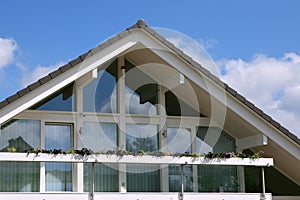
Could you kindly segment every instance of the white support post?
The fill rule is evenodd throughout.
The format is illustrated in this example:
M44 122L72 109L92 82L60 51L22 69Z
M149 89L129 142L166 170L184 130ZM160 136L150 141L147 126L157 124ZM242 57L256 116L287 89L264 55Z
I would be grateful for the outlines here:
M75 85L76 89L75 100L75 106L77 114L75 115L74 119L74 142L73 147L74 149L78 149L80 148L80 144L79 143L82 132L83 122L83 93L82 86L76 83ZM74 163L73 166L73 191L76 192L82 192L84 191L83 187L84 183L83 177L84 165L83 163ZM96 69L92 71L97 71L97 69Z
M123 55L118 58L117 70L118 74L117 89L117 105L118 111L120 115L119 119L118 138L118 148L126 148L126 128L125 107L125 61ZM119 192L124 193L128 192L127 191L126 176L126 164L119 164Z
M166 120L166 116L165 93L165 89L162 85L158 85L158 113L160 117L159 124L159 145L160 151L163 151L167 144L167 137ZM169 174L168 165L161 165L160 182L161 183L160 188L162 192L168 192L169 190L169 180L165 177L169 177Z

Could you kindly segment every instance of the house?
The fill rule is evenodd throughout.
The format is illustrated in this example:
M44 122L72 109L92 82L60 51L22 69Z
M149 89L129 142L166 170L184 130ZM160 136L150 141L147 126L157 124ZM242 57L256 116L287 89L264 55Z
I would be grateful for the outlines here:
M258 199L290 200L300 199L300 139L298 138L229 86L148 26L140 19L136 24L130 27L13 95L0 103L0 150L0 199L88 199L174 199ZM217 159L208 160L201 157L175 157L176 153L192 155L197 154L236 152L242 151L251 154L262 151L264 158L257 159L239 158ZM26 151L28 147L52 150L52 154L47 153L33 154L5 152L8 146ZM83 148L89 149L100 154L79 156L73 149L78 150ZM137 155L126 155L126 152L137 152ZM65 150L72 154L58 154ZM166 154L157 156L161 151Z

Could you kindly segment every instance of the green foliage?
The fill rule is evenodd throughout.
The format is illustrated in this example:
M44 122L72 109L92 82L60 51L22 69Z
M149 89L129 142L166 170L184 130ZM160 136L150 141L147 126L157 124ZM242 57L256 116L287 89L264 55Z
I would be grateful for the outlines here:
M39 147L25 151L28 154L33 153L37 155L40 153L44 153L56 155L60 154L65 155L70 154L75 155L88 156L93 154L108 155L113 155L122 156L126 155L139 156L154 156L159 157L164 156L183 157L187 157L196 158L203 157L206 159L216 159L239 158L247 158L256 159L261 158L263 153L262 151L251 154L248 154L244 152L237 153L233 152L219 153L214 153L210 152L206 154L202 155L199 154L194 152L194 153L185 152L185 153L162 152L158 151L152 152L146 152L142 150L134 151L127 151L122 148L117 149L116 151L112 150L105 151L103 150L97 152L93 152L91 149L83 148L79 150L69 149L71 150L52 149L50 150L42 149ZM7 150L9 152L20 152L14 147L8 147Z
M8 147L7 150L9 152L17 152L17 149L14 147Z

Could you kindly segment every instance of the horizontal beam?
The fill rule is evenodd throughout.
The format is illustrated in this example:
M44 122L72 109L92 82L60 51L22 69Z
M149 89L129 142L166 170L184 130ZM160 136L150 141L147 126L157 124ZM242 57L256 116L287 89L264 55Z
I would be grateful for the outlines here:
M33 153L28 154L26 153L14 153L4 152L0 154L0 161L29 162L60 162L83 163L89 163L128 164L163 164L172 165L170 164L179 165L183 164L192 165L210 165L245 166L273 166L273 158L259 158L255 159L249 158L232 158L220 159L216 158L212 159L208 159L203 157L196 158L190 157L162 156L151 156L145 155L141 156L125 155L121 156L117 155L108 155L98 154L83 156L76 154L75 155L69 154L65 155L61 154L56 155L52 154L41 153L37 155Z
M238 139L236 140L236 144L239 150L240 151L241 151L245 149L261 146L266 145L268 144L268 140L267 136L266 136L262 134L258 134L256 135L251 136L244 138Z

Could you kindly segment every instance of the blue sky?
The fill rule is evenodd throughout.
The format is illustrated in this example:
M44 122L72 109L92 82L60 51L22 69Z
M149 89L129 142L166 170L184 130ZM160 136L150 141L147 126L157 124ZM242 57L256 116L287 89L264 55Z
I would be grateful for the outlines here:
M178 31L192 38L204 46L210 55L224 73L221 78L232 86L293 132L300 136L300 130L297 126L300 119L300 93L300 29L299 25L300 15L300 1L292 0L264 1L258 0L240 1L236 0L220 1L202 1L198 0L184 1L169 0L133 1L101 1L53 0L44 1L32 0L26 1L2 0L0 10L0 101L11 95L31 82L42 74L46 75L51 70L96 46L109 37L121 31L135 23L139 19L144 19L149 26L166 28Z

